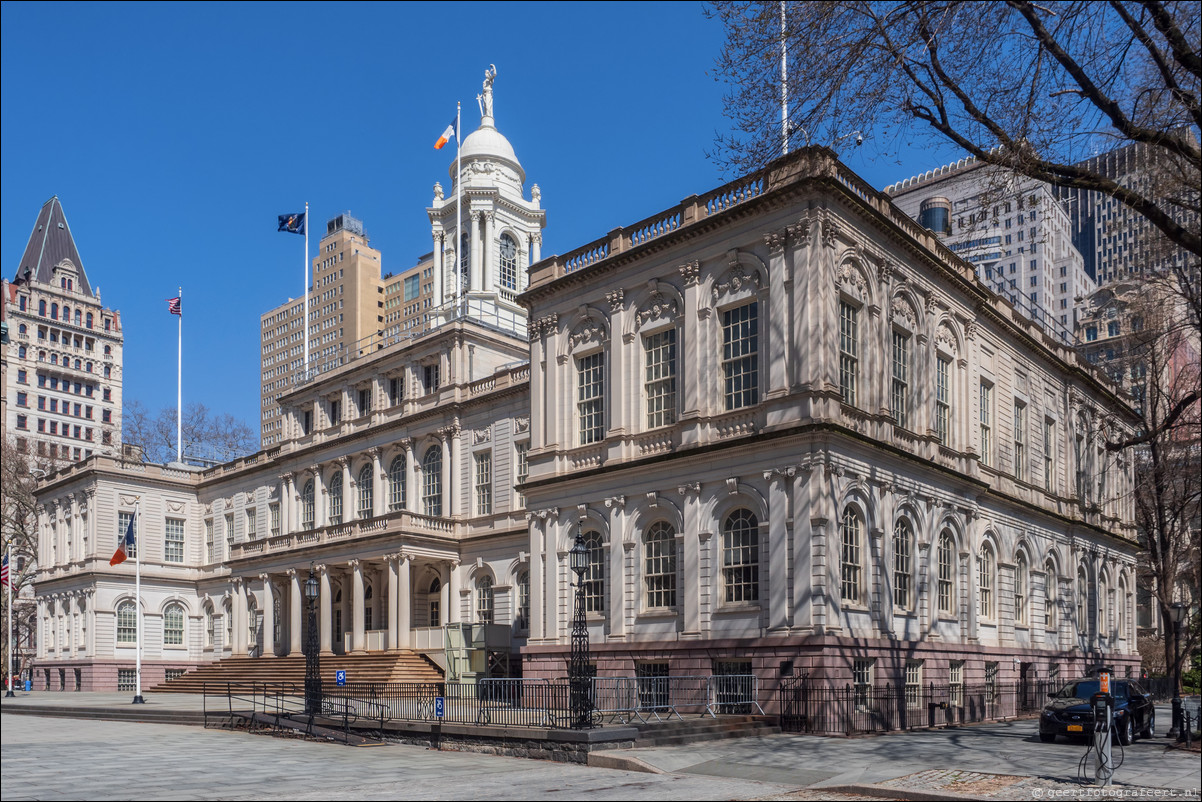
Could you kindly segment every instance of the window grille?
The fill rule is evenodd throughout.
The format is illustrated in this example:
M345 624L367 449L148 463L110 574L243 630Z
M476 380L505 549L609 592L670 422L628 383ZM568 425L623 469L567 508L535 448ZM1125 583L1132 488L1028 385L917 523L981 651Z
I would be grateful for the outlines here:
M841 581L842 601L847 604L859 604L861 588L861 563L863 524L857 511L850 506L844 509L841 525Z

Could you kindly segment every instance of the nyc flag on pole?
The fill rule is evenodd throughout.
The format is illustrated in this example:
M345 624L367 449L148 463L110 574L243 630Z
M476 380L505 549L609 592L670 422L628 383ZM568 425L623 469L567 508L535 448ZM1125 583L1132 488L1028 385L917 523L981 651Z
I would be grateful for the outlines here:
M176 298L166 299L169 306L169 313L172 314L182 316L181 303L181 297L174 297Z
M278 216L278 231L282 232L295 233L305 235L306 217L306 213L300 212L301 213L286 214Z
M7 554L3 558L0 564L0 586L8 587L10 583L9 574L9 558Z
M116 566L128 559L129 553L132 552L136 545L134 530L134 522L137 516L131 516L126 532L119 542L117 549L110 561L110 566Z
M436 150L440 149L446 145L450 140L453 137L457 139L457 134L455 128L455 118L452 118L451 122L436 142L434 146Z

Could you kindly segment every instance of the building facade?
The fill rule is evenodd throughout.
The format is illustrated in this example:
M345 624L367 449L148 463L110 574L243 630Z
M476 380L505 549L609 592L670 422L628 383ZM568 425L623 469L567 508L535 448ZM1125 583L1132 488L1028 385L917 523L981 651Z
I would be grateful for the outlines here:
M826 681L887 681L916 669L926 683L1072 675L1103 659L1129 671L1138 665L1132 625L1135 556L1128 466L1106 461L1102 432L1132 427L1132 413L1098 372L992 292L968 264L822 149L810 149L557 257L536 259L541 210L522 195L523 173L491 120L491 96L480 128L463 142L464 164L475 163L469 237L440 236L434 252L435 317L425 332L369 350L281 395L280 445L204 472L136 465L99 457L56 473L39 486L44 568L38 586L44 682L107 688L130 680L131 564L106 567L127 515L140 515L147 681L222 655L298 654L306 634L300 586L310 569L320 578L319 637L323 653L419 650L459 679L482 675L564 676L575 589L566 556L579 530L591 554L583 585L598 676L756 673L769 688L785 662ZM512 252L537 260L510 282Z
M954 252L975 266L983 282L1028 317L1068 344L1072 341L1080 302L1097 288L1074 241L1071 218L1057 201L1051 185L1006 172L970 159L965 159L893 185L885 190L902 210L940 237Z

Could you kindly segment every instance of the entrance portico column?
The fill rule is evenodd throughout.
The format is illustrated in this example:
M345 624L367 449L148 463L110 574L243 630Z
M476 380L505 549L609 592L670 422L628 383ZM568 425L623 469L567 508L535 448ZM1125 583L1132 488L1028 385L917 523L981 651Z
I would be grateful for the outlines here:
M357 559L353 559L348 564L352 571L352 586L353 590L352 603L352 653L363 653L365 649L364 591L363 573L361 562Z
M293 656L300 656L303 652L302 625L302 613L304 601L301 589L300 578L297 570L293 568L287 571L290 589L289 646L288 653Z
M387 649L391 650L397 650L398 638L397 622L398 576L397 565L399 554L388 554L386 558L388 581Z
M461 614L460 579L458 569L460 563L458 559L449 561L448 587L449 599L448 598L449 607L447 613L449 623L456 624L460 622Z
M322 655L332 655L332 598L330 580L327 565L317 565L316 569L320 577L320 611L319 615L320 623L320 650Z
M382 473L380 448L372 447L369 452L372 460L372 507L371 516L379 517L385 514L387 509L387 496L388 486L386 475Z
M412 647L411 605L412 601L411 588L411 557L402 551L398 556L398 603L393 605L392 609L396 611L396 626L398 637L397 647L405 650Z
M248 627L245 588L243 579L235 577L233 581L233 601L232 605L233 625L233 654L243 656L247 655Z
M275 602L273 585L269 574L263 573L258 576L263 583L264 603L264 647L262 656L275 657Z

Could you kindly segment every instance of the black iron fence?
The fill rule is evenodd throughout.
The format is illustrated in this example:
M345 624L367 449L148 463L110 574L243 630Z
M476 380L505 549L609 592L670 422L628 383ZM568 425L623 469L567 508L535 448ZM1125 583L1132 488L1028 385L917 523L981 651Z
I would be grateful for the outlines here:
M855 685L833 686L795 676L782 682L779 694L782 730L820 734L860 734L1003 720L1039 713L1049 696L1064 684L1058 680L1036 680L1009 684L991 683L980 685Z

